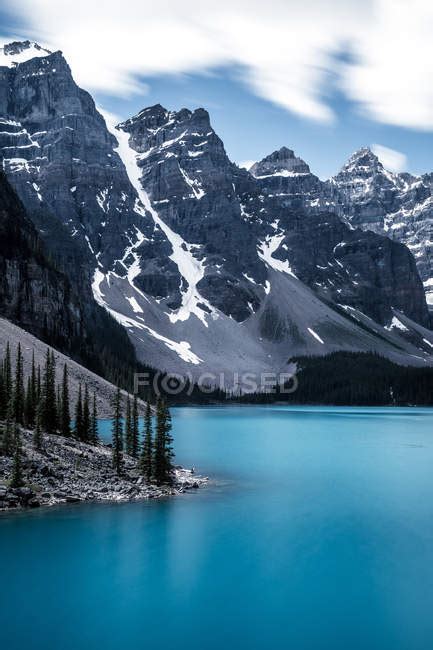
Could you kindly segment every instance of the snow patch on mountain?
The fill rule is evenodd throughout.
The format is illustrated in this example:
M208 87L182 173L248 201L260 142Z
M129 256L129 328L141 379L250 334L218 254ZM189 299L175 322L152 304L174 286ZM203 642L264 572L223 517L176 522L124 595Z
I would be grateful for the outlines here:
M139 197L142 206L136 203L136 211L144 216L146 210L150 213L156 225L163 231L170 243L173 251L170 257L176 264L180 274L184 280L187 288L182 291L182 303L178 310L168 315L172 323L188 320L193 313L207 328L206 315L199 304L205 305L210 312L215 311L211 304L199 294L197 286L204 275L204 260L199 260L195 258L192 252L193 245L186 242L181 236L176 233L161 219L151 203L147 193L143 188L141 182L141 173L137 161L138 156L136 151L129 146L129 134L111 123L109 127L118 142L117 152L124 164L129 178ZM139 262L137 258L135 268L131 273L132 277L131 283L139 271Z
M311 335L314 338L320 343L321 343L323 346L324 342L322 339L312 328L308 327L307 329L308 331Z
M0 67L13 67L36 57L44 57L49 55L53 52L43 48L35 42L27 41L22 42L17 42L11 43L0 48Z
M127 297L126 295L126 299L130 304L132 308L135 313L143 313L143 311L142 309L135 298L133 297Z
M185 170L181 167L178 162L179 169L184 179L187 184L191 189L195 198L199 200L205 195L205 192L198 181L190 178Z
M297 277L293 272L288 261L288 260L283 261L273 257L273 255L277 250L285 237L285 233L281 233L273 235L268 235L265 240L260 243L258 249L258 256L272 268L276 270L290 275L295 278Z
M408 331L408 328L395 316L393 316L393 317L390 324L384 327L389 331L392 331L393 328L399 329L402 331Z
M169 349L175 352L183 361L196 365L201 363L202 359L191 350L191 344L187 341L175 341L158 333L143 322L143 318L140 315L133 318L122 313L112 308L105 299L105 295L102 290L101 285L105 282L109 282L109 274L105 275L97 268L94 273L92 284L92 289L95 299L99 305L103 307L122 325L127 329L137 329L146 331L154 338L162 342ZM125 298L132 306L134 313L143 313L143 311L134 298Z

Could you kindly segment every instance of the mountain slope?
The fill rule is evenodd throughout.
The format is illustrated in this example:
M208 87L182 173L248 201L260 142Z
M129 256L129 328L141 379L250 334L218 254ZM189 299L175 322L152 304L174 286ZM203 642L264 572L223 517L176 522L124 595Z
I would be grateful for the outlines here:
M0 313L39 335L64 345L70 340L78 339L84 336L81 309L78 301L71 293L70 284L63 274L58 271L44 254L38 234L32 224L27 218L22 206L3 173L0 172Z
M0 155L4 169L56 260L69 272L73 288L81 288L86 316L92 302L90 286L95 300L125 327L140 359L160 368L185 373L284 370L293 354L320 354L339 349L378 352L400 362L430 363L430 347L410 331L395 327L396 314L404 314L410 324L429 325L423 290L413 258L407 248L379 235L356 228L335 213L339 210L331 189L320 181L292 151L284 147L255 165L249 174L231 162L204 109L169 111L156 104L117 126L105 123L88 94L77 87L62 54L38 52L38 56L0 69ZM13 44L20 55L35 45Z
M98 413L99 417L110 417L112 413L112 401L117 388L112 384L65 355L45 343L24 329L5 319L0 317L0 358L4 358L7 342L10 346L12 361L14 365L17 345L20 343L23 357L24 375L26 379L31 372L32 356L34 352L36 366L44 367L47 348L53 352L56 362L56 382L61 384L63 367L66 362L68 369L68 376L70 397L72 406L72 412L78 393L79 385L87 384L90 394L96 393ZM144 409L140 399L140 411Z
M433 304L433 230L433 185L431 175L427 174L421 177L413 176L407 173L392 173L386 170L376 155L367 147L354 153L338 174L329 183L332 198L339 214L356 226L386 235L390 239L406 244L414 255L420 275L424 283L429 304Z
M37 230L29 219L22 204L2 171L0 171L0 315L10 320L101 374L123 382L130 377L135 360L134 350L123 329L102 309L92 299L86 300L89 290L78 291L64 272L60 271L49 256Z

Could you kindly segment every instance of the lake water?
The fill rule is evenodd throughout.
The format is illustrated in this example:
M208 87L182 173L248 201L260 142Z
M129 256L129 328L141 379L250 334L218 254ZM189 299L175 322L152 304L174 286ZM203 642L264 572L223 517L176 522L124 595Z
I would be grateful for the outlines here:
M433 409L406 409L230 407L226 408L183 408L172 411L177 461L210 475L214 480L207 488L163 502L77 505L0 517L0 647L4 650L211 650L234 649L353 650L431 650L433 643ZM107 435L109 422L101 425Z

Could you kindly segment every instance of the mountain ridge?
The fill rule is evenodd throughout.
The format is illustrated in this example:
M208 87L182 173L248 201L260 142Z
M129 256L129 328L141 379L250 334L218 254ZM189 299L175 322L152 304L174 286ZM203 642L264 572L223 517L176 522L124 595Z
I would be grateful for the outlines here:
M83 286L92 287L93 298L125 327L140 359L165 370L202 372L208 370L284 370L292 354L322 354L339 349L371 350L402 362L431 363L429 346L415 332L417 325L428 327L429 317L414 258L404 245L385 236L356 228L344 206L342 188L334 183L320 181L291 149L283 147L256 164L251 174L230 161L205 109L169 111L158 103L117 125L105 123L90 96L76 86L67 63L60 52L28 60L10 69L0 69L0 161L52 253L67 265L80 258L80 271L73 267L70 271ZM404 314L414 328L393 327L398 314ZM26 93L35 99L30 106L20 98Z

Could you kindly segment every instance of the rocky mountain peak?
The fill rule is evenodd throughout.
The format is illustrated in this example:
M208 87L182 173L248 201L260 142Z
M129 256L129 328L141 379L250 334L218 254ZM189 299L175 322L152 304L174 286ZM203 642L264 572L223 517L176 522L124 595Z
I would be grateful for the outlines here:
M366 213L383 214L382 206L393 207L394 189L389 185L398 176L350 174L328 187L310 171L308 165L285 146L255 164L251 174L236 167L228 157L203 108L172 111L159 104L145 108L110 132L90 96L76 85L68 66L59 51L48 56L31 44L11 57L34 53L30 61L3 69L0 75L0 163L54 257L66 269L74 286L92 293L95 300L126 328L141 360L169 370L255 370L279 367L288 354L332 351L343 347L397 354L381 325L390 323L393 307L423 326L429 321L422 287L412 255L400 244L346 225L358 205L357 187ZM339 311L356 309L374 329L368 334ZM355 156L357 165L373 156L369 150ZM333 213L340 206L344 221ZM89 318L97 312L88 307Z
M36 57L43 57L52 54L52 52L42 47L38 43L28 40L23 41L14 41L3 46L0 50L0 66L12 67Z
M310 174L310 167L300 158L294 155L294 151L286 147L283 147L256 163L251 167L250 172L253 176L258 177L273 175L286 176L301 174Z
M203 108L198 108L193 111L187 108L183 108L177 111L170 111L158 103L152 106L142 109L138 114L119 124L119 128L126 131L135 130L138 126L150 130L163 126L168 127L188 121L203 126L210 127L210 120L208 112Z
M368 172L373 173L383 171L383 166L379 159L372 151L369 147L362 147L354 152L343 166L340 173L344 172L348 172L352 173L357 172Z

